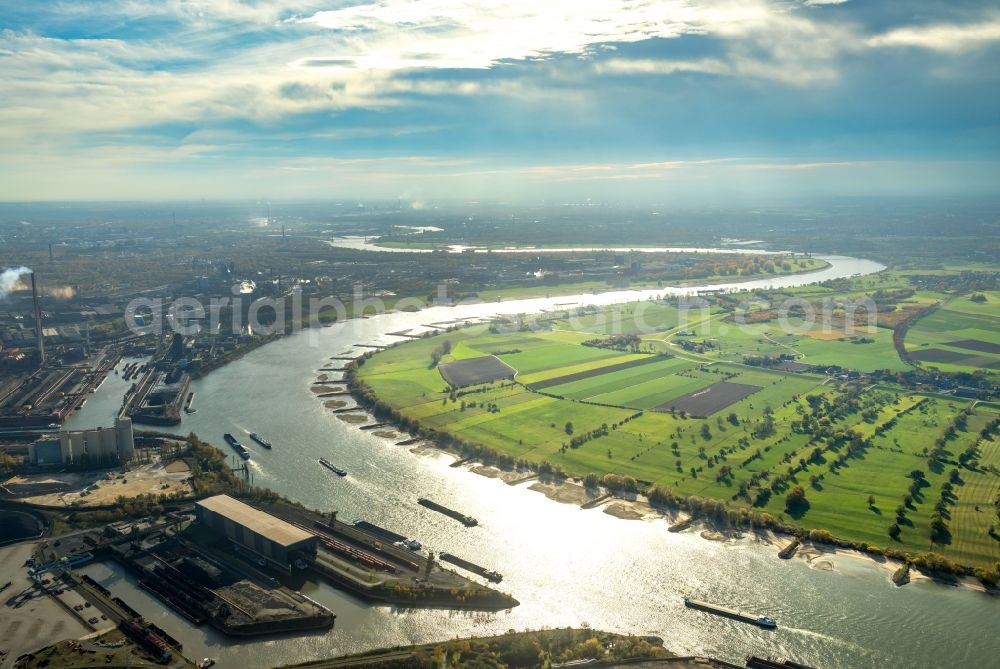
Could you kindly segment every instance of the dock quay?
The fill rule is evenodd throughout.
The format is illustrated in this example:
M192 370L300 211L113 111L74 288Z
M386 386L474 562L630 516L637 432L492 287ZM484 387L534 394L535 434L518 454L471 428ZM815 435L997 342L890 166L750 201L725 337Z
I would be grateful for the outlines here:
M183 649L181 643L157 626L145 620L122 600L117 597L113 597L109 591L92 579L83 580L70 572L65 572L63 578L107 616L133 641L165 663L171 662L175 653L179 653Z
M310 567L333 584L351 591L369 600L423 607L494 611L519 605L516 599L444 567L442 563L407 550L353 524L336 519L336 514L322 514L290 508L280 504L266 506L270 513L316 535L321 543L317 559ZM370 569L351 559L356 552L389 567ZM327 541L341 550L351 549L344 554L329 551Z
M417 436L413 438L409 438L395 443L395 445L400 446L406 446L414 444L423 440Z
M691 517L674 524L668 527L668 532L675 533L680 532L684 530L689 528L696 520L692 517Z
M594 508L598 506L613 496L609 493L606 493L588 501L581 504L580 508L585 510Z
M353 361L357 360L357 357L351 356L332 356L328 359L332 360L349 361Z
M458 557L449 553L442 553L438 556L442 561L450 563L483 577L492 582L497 583L501 582L503 578L501 574L493 570L489 570L481 566Z
M386 347L385 345L363 344L354 344L355 347L368 348L378 350L385 349Z
M462 513L444 506L426 498L419 498L418 502L420 505L459 521L468 527L472 527L478 525L478 520Z
M407 540L405 536L361 519L356 519L353 524L356 528L374 535L394 543Z
M394 332L386 333L392 336L402 337L407 338L418 339L422 338L422 335L411 334L413 328Z
M320 372L341 372L346 371L346 367L322 367L317 370Z
M389 425L389 423L381 422L376 423L364 425L358 428L365 431L377 429Z
M351 412L362 413L364 412L357 406L353 406L351 407L345 407L333 410L334 413L347 413Z
M317 395L318 398L325 398L329 397L338 396L351 395L350 391L332 391L330 392L326 392L318 394Z
M773 629L777 627L777 623L774 619L767 616L754 614L685 597L684 602L687 607L699 610L716 615L755 625L767 629Z
M164 534L159 536L159 543L134 545L127 538L111 546L109 556L133 574L141 587L194 625L208 624L228 636L243 637L316 629L326 629L333 625L335 616L332 612L291 590L280 586L278 582L258 570L252 558L237 548L227 550L194 543L184 536L168 537Z
M795 554L801 543L800 539L796 538L787 546L780 551L779 550L778 557L781 559L788 559L792 558Z
M746 669L814 669L811 667L782 657L776 658L764 658L750 655L745 657Z

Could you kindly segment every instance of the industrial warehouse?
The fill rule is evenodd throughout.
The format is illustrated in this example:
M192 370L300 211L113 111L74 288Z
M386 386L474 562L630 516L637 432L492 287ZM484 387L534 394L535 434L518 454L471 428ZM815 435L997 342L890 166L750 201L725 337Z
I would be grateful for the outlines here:
M290 573L293 563L298 560L311 562L317 554L318 537L314 534L257 509L226 495L219 495L196 502L197 518L207 526L222 533L238 547L249 551L269 565Z

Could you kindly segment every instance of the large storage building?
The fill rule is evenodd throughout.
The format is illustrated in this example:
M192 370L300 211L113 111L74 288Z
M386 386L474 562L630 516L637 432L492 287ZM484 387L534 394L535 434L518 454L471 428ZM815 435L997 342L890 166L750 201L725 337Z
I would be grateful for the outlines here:
M42 439L29 446L29 460L33 465L48 466L61 464L79 467L105 467L128 463L134 456L135 449L132 422L130 418L117 418L113 427L81 431L63 431L58 434L58 439ZM52 446L53 441L58 446L55 451Z
M218 495L196 502L197 518L206 526L223 534L239 548L248 551L259 559L263 559L270 565L285 571L291 571L292 564L298 559L310 561L314 558L317 550L318 539L316 535L226 495Z
M99 427L93 430L59 433L62 447L63 463L76 465L87 464L94 466L105 466L115 463L125 463L131 460L134 454L134 438L131 418L117 418L113 427L103 428Z

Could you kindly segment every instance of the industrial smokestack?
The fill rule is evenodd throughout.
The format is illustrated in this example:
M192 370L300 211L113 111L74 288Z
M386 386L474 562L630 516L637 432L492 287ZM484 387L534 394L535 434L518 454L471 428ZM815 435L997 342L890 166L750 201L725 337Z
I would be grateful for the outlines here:
M43 336L41 314L40 306L36 283L35 273L31 272L31 284L34 308L38 355L40 364L44 364L45 360L44 340Z

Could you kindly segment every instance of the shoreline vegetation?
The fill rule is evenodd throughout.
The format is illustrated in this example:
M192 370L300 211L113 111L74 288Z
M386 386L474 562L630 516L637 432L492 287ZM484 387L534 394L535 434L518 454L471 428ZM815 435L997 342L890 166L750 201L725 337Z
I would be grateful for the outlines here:
M996 578L984 570L960 564L932 551L914 553L841 538L823 529L810 529L784 521L766 512L728 505L722 500L675 494L672 490L656 486L640 491L632 479L609 473L595 481L580 482L546 461L534 462L519 461L490 447L458 439L447 433L423 426L419 421L404 415L379 397L370 386L358 377L358 370L379 351L367 351L345 367L343 381L361 410L368 412L378 421L391 423L397 431L452 455L458 460L473 465L469 471L506 480L514 473L516 478L537 477L539 482L528 487L560 503L576 503L580 496L579 492L568 493L559 489L567 485L577 486L593 496L600 496L597 488L605 490L608 499L613 499L614 505L607 513L623 519L640 519L647 516L635 506L641 503L658 515L686 516L684 523L702 522L709 527L700 534L707 540L728 540L733 530L749 530L781 551L795 541L801 543L795 555L808 561L814 568L832 570L832 565L823 556L840 555L868 560L887 569L891 576L905 566L909 581L925 578L949 584L960 584L982 592L1000 594ZM488 473L484 467L494 467L503 473ZM387 347L392 348L409 342L400 342Z
M370 668L389 669L429 669L448 666L503 667L518 669L574 664L602 666L614 666L645 662L675 662L682 666L733 666L710 660L702 660L696 665L691 665L664 648L662 639L650 636L634 636L581 628L566 628L547 630L510 631L504 634L485 637L458 638L430 643L373 650L364 653L287 665L284 669Z

